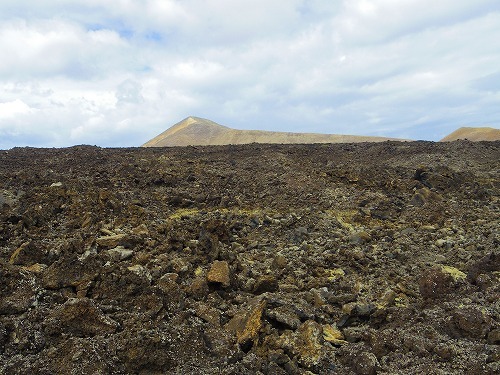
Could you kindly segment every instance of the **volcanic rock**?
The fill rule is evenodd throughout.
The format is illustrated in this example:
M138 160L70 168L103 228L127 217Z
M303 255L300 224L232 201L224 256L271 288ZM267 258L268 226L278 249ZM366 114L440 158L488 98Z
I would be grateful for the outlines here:
M222 146L106 149L86 145L60 149L16 148L0 154L0 374L7 374L312 374L434 374L497 374L498 370L500 270L498 216L500 142L393 142L334 144L255 144Z

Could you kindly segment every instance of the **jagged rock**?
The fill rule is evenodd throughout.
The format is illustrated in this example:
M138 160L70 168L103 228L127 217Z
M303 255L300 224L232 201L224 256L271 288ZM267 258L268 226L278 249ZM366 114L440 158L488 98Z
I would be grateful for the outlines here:
M426 187L422 187L416 191L409 203L414 206L423 206L428 203L438 202L441 198L441 196L440 195L432 191Z
M419 289L422 296L426 299L432 300L436 299L441 299L453 290L453 278L450 273L446 272L441 268L430 268L432 269L425 270L419 280Z
M201 302L194 305L196 306L194 307L196 315L211 325L215 327L220 327L221 321L221 315L220 311L215 308Z
M488 334L487 340L488 344L492 345L496 345L500 344L500 328L496 328L496 329L491 330Z
M359 231L361 232L357 232L350 235L349 239L349 243L358 245L363 244L370 241L371 239L371 237L367 232L363 231Z
M231 281L230 276L230 272L228 262L224 261L214 261L212 264L210 269L207 275L207 282L212 283L220 284L224 287L228 287Z
M299 359L299 363L307 368L310 368L318 364L322 355L323 343L323 329L316 321L308 320L301 325L298 330L296 345Z
M375 375L379 366L378 360L374 354L369 352L362 352L356 356L353 361L353 369L356 374L363 375Z
M296 309L289 305L282 305L284 306L279 306L273 309L269 308L266 310L266 315L271 321L275 321L277 326L280 327L295 330L299 327L301 323L300 319L295 310Z
M98 237L96 240L97 244L102 247L111 248L115 248L120 245L124 244L127 237L127 235L125 234L113 234L115 235L104 236Z
M278 288L278 282L275 276L273 275L263 275L259 277L258 277L253 288L253 293L256 294L261 294L267 292L273 292L277 290Z
M474 338L484 338L490 329L491 328L492 320L490 316L486 314L479 308L469 307L459 308L454 311L452 315L452 323L459 331L463 335Z
M13 192L6 190L0 190L0 209L2 209L4 205L11 207L15 206L19 198L18 195L20 195L15 193L17 192Z
M343 333L335 326L333 326L329 324L323 326L323 336L324 340L336 345L342 345L347 343L347 341L345 341L345 337Z
M115 332L118 327L117 323L103 314L101 310L95 305L93 301L87 298L72 298L61 306L57 308L49 315L47 324L49 334L58 334L62 333L74 335L78 337L90 337Z
M40 289L39 283L34 274L17 266L11 265L0 260L0 314L18 314L28 310L32 306L36 303L37 294Z
M263 326L262 318L265 307L267 304L267 300L262 298L257 298L251 301L245 311L242 311L233 317L225 327L230 331L236 333L237 341L244 351L248 351L256 342L259 333Z
M192 282L186 289L186 293L192 296L197 299L201 299L208 295L209 291L208 283L207 282L206 277L203 277L199 276L201 277L196 277Z
M117 246L117 247L107 250L107 252L113 260L118 261L130 259L133 255L134 251L130 249L126 249L125 247L121 246Z
M56 149L17 148L0 152L0 374L12 374L272 374L441 373L497 374L498 366L499 237L498 232L498 142L469 143L387 142L378 144L266 145L161 149L106 149L84 146ZM414 166L426 163L417 177ZM64 186L49 188L52 183L62 181Z
M153 281L152 280L152 277L150 271L145 267L139 264L138 264L127 267L128 270L143 279L145 279L149 282Z
M77 285L83 278L89 278L89 275L93 275L98 267L99 261L94 258L88 259L84 261L80 261L77 256L73 255L60 258L60 259L52 264L46 269L43 272L42 280L44 288L53 289L57 289L65 287L72 287Z

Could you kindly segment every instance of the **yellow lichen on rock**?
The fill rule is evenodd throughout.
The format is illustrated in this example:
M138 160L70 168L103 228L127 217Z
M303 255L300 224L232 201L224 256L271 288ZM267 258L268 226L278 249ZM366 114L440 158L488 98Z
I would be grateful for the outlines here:
M16 259L23 249L25 249L30 243L30 241L26 241L28 242L25 242L14 251L10 257L9 262L11 264L15 264L13 263L17 260Z
M237 331L237 340L239 344L243 344L251 341L255 342L262 327L262 314L267 302L265 299L262 299L251 309L246 317L243 327L243 329Z
M345 276L345 272L344 270L340 268L338 268L334 269L328 270L329 275L328 278L329 281L335 281Z
M322 353L323 330L320 324L312 320L308 320L301 325L298 331L297 346L299 353L299 362L306 367L310 367L318 363Z
M444 272L452 277L454 281L458 281L465 280L467 276L464 272L461 271L454 267L448 266L442 266L441 268L443 272Z
M327 325L323 325L323 337L325 341L330 342L335 345L340 345L345 344L348 342L344 340L344 336L340 330L335 326L329 325L331 324L325 324Z

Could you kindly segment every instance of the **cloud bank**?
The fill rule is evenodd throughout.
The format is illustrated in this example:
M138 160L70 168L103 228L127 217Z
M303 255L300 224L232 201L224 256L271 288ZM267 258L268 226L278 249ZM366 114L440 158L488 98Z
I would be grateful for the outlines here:
M271 2L260 0L163 0L71 1L41 0L36 2L3 0L0 8L0 149L21 146L61 147L77 144L95 144L101 146L137 146L189 115L204 117L234 128L374 135L419 139L437 140L460 126L500 126L500 49L496 48L500 39L500 3L496 0L464 1L396 0L278 0Z

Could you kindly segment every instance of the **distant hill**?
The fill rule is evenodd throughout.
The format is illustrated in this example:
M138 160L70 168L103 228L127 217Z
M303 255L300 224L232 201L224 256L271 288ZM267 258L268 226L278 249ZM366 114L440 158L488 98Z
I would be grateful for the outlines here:
M294 144L299 143L305 144L312 143L346 143L369 142L380 142L390 140L394 140L405 141L402 139L382 137L307 133L276 132L272 131L248 130L238 130L223 126L206 119L191 116L174 125L149 141L142 145L142 147L155 147L199 145L218 145L237 144L260 143Z
M497 129L489 127L476 127L478 128L470 127L461 127L440 140L442 142L459 140L460 139L466 139L472 141L491 141L500 140L500 129Z

